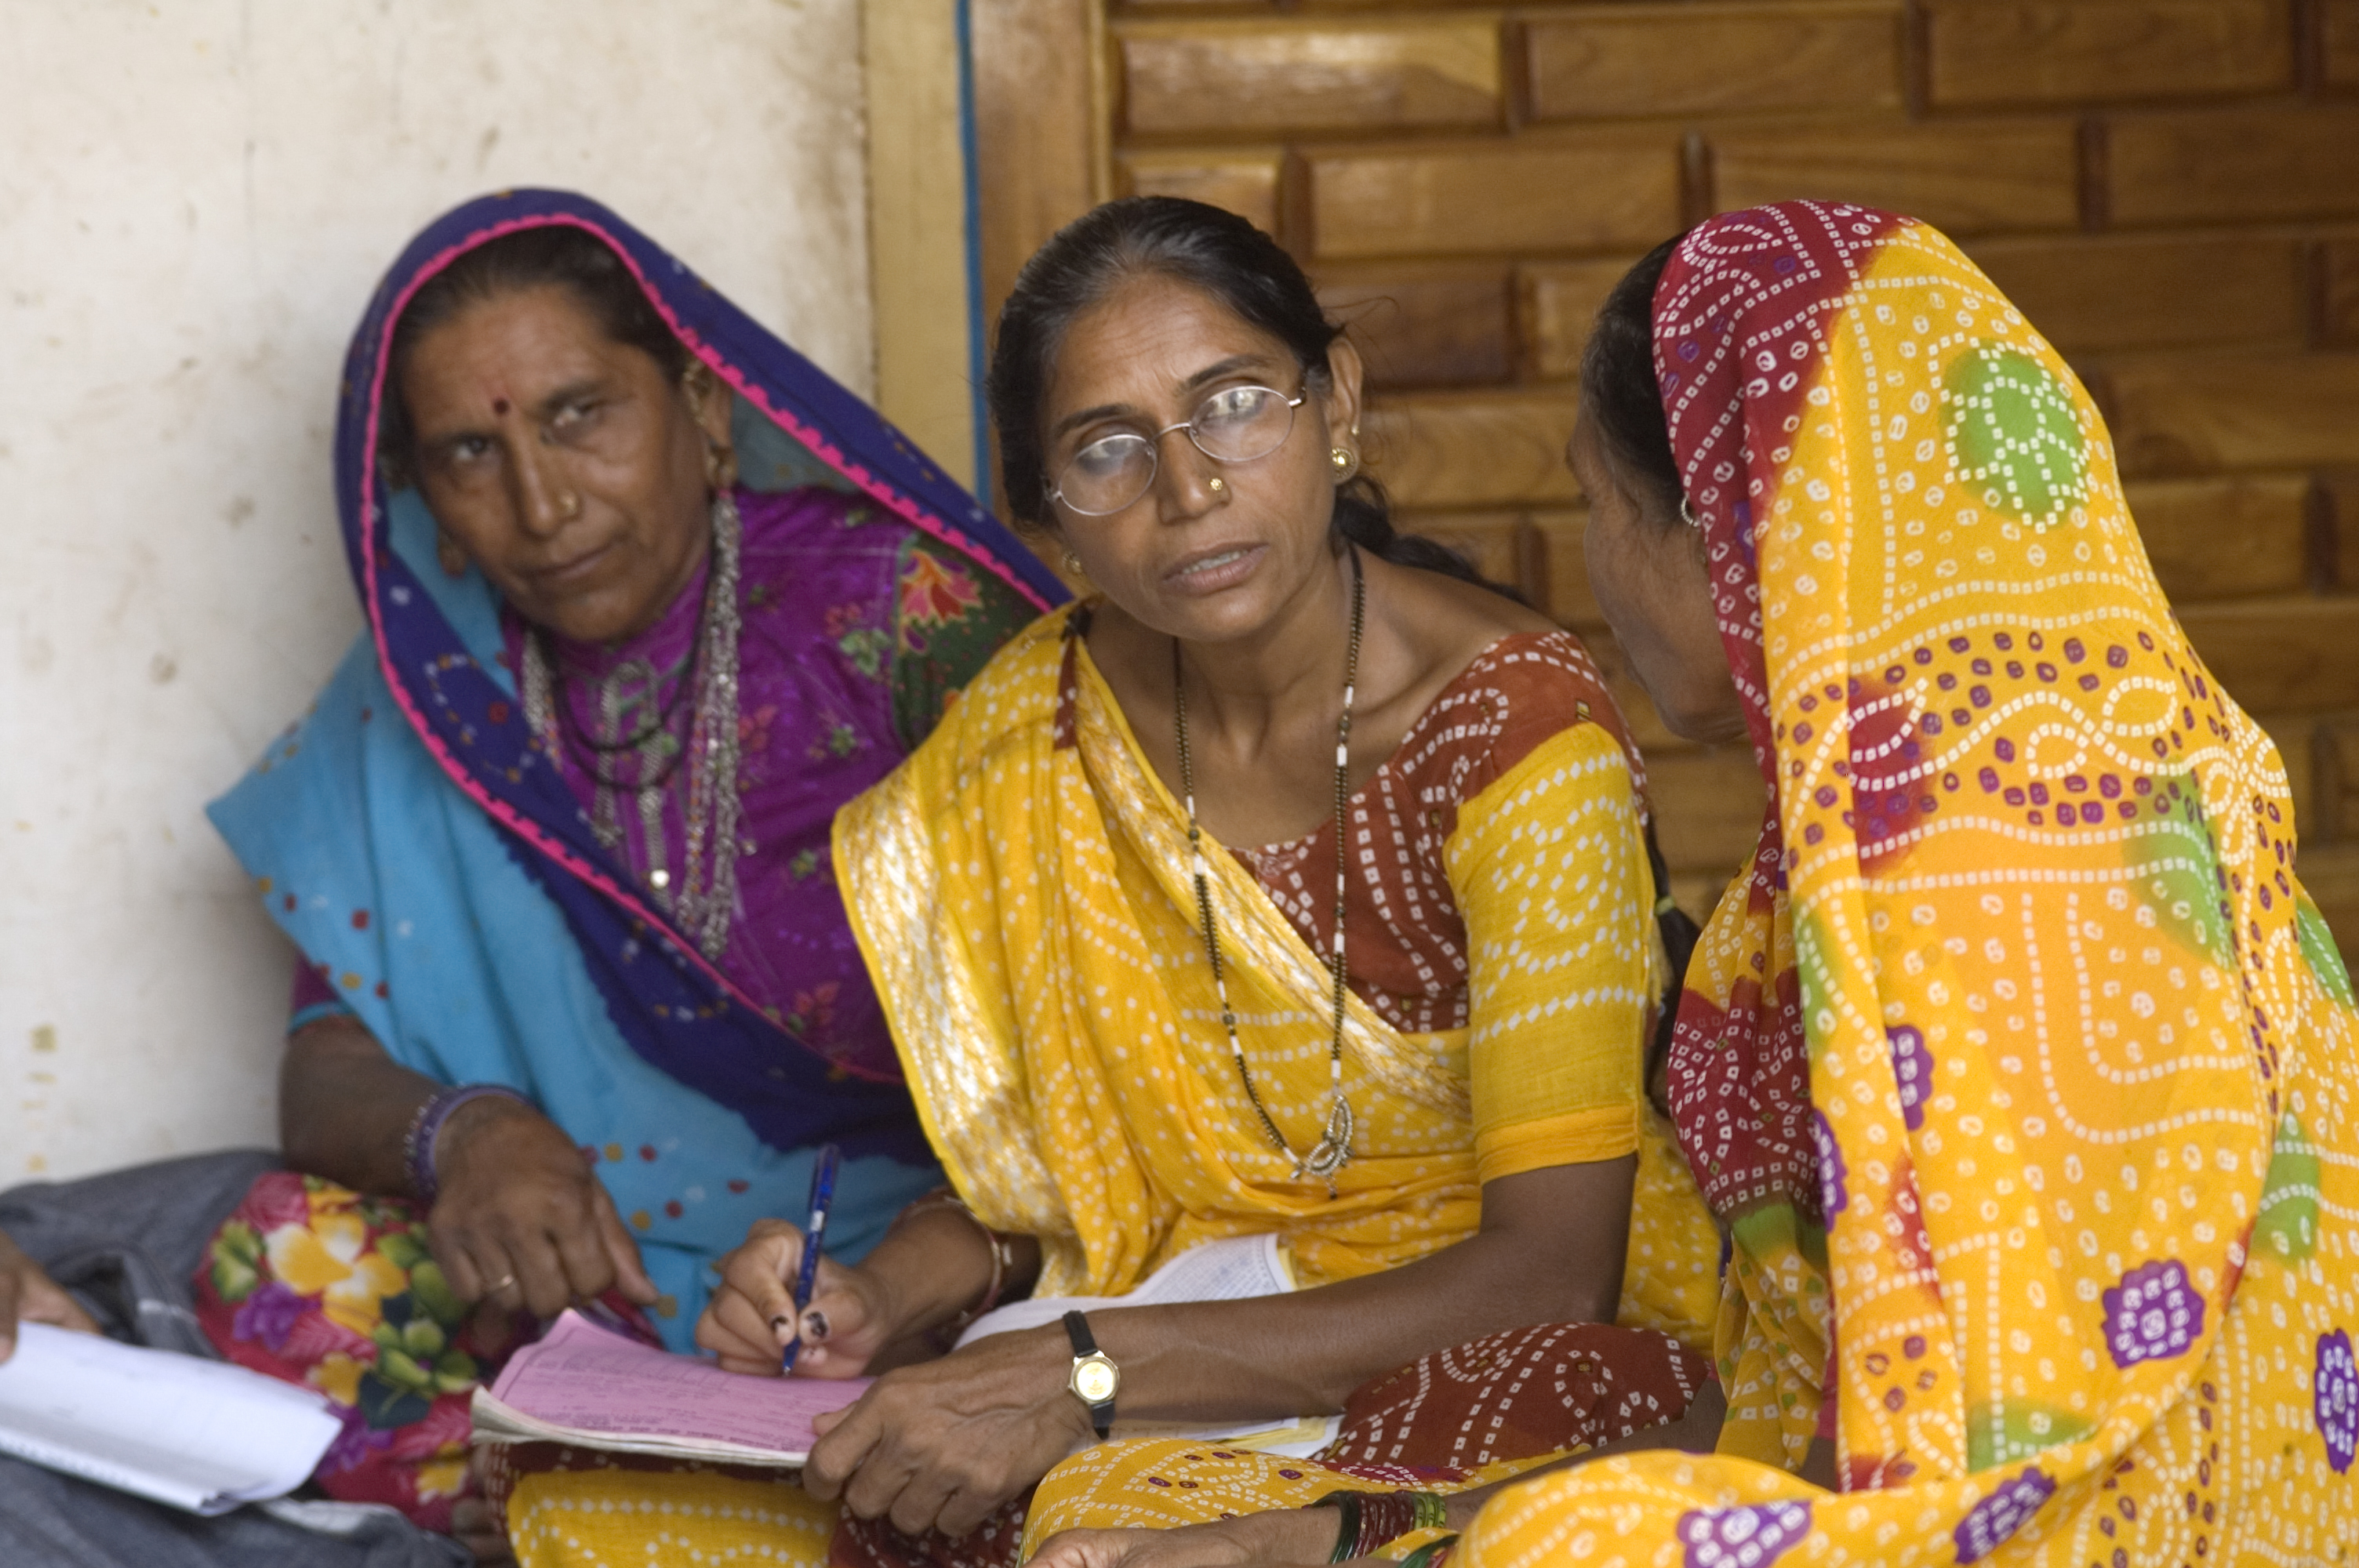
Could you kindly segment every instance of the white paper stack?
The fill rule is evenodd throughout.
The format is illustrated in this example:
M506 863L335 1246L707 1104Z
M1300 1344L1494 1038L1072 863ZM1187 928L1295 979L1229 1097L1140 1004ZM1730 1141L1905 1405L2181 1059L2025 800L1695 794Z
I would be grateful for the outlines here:
M219 1514L244 1503L282 1496L307 1479L342 1428L322 1394L234 1366L25 1322L14 1355L0 1366L0 1452L202 1515Z

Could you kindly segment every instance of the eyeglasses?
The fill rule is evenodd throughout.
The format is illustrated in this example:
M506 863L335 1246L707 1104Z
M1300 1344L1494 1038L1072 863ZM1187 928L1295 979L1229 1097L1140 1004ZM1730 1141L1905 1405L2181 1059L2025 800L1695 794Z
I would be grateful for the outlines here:
M1249 462L1273 454L1289 436L1294 412L1308 394L1288 398L1275 389L1256 385L1225 387L1206 397L1189 420L1164 427L1150 436L1135 433L1110 435L1083 446L1062 468L1049 498L1081 516L1105 516L1123 511L1145 495L1156 481L1162 438L1175 430L1186 430L1191 442L1207 456L1226 466Z

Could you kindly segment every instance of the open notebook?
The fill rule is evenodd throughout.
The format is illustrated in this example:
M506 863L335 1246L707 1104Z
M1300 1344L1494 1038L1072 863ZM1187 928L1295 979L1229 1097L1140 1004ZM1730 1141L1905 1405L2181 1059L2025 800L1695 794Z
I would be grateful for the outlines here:
M759 1377L729 1372L705 1361L653 1348L598 1325L569 1309L538 1342L516 1352L490 1390L477 1389L473 1400L473 1440L479 1444L553 1441L607 1450L786 1467L800 1466L815 1440L813 1419L853 1403L873 1380Z
M1202 1243L1168 1262L1125 1297L1038 1297L1012 1303L977 1318L957 1340L961 1347L988 1336L1056 1323L1068 1312L1193 1302L1238 1300L1290 1292L1297 1285L1277 1236L1261 1235L1224 1238ZM1196 1440L1294 1457L1308 1457L1332 1441L1340 1423L1336 1417L1305 1417L1209 1427L1183 1422L1143 1422L1124 1419L1118 1414L1110 1434L1115 1439L1158 1437Z
M322 1394L234 1366L24 1322L14 1356L0 1367L0 1452L199 1514L216 1515L246 1502L281 1497L306 1479L342 1428Z
M555 1441L600 1449L784 1467L799 1466L815 1440L813 1418L852 1404L873 1379L777 1379L730 1373L708 1362L648 1347L567 1311L539 1342L516 1352L491 1388L476 1390L473 1404L473 1441L479 1444ZM1015 1303L979 1318L960 1338L962 1346L985 1336L1057 1322L1065 1311L1180 1302L1240 1299L1290 1292L1295 1284L1276 1237L1261 1236L1207 1242L1165 1265L1131 1294L1118 1298L1045 1298ZM1116 1421L1114 1436L1190 1438L1292 1456L1307 1456L1332 1440L1338 1422L1332 1416L1209 1427L1183 1423Z

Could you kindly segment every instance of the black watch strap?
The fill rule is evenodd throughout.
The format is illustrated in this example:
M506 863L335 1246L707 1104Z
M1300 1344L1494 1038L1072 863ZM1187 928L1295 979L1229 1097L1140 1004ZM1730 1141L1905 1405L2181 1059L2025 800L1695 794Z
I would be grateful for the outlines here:
M1108 1437L1114 1414L1119 1375L1113 1360L1100 1350L1082 1312L1067 1311L1061 1318L1073 1350L1072 1374L1068 1387L1085 1405L1097 1435L1102 1439ZM1103 1387L1103 1398L1093 1399L1090 1387Z

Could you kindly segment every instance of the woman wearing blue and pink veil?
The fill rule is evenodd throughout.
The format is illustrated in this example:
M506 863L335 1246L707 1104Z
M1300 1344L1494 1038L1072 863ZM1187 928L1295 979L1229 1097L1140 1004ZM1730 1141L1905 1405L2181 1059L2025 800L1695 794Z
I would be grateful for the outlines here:
M466 1393L538 1318L585 1305L688 1351L716 1260L760 1217L799 1211L821 1145L843 1151L830 1248L856 1258L939 1180L835 886L828 833L836 807L892 771L1007 634L1062 596L1051 574L880 416L610 211L566 193L518 191L470 202L420 233L386 276L352 341L336 441L338 503L367 627L318 699L212 814L300 957L281 1091L288 1171L264 1177L214 1238L198 1290L200 1320L225 1355L327 1391L347 1422L319 1478L335 1496L388 1502L439 1528L465 1487ZM923 1210L908 1224L968 1224Z

